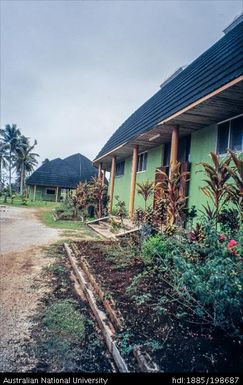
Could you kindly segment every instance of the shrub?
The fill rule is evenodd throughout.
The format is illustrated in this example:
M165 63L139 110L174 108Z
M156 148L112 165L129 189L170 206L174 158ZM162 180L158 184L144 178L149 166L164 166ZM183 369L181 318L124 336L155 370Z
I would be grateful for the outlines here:
M232 253L232 249L226 246L230 244L226 239L223 243L219 241L216 231L211 226L210 231L206 227L205 234L205 239L203 243L191 242L185 238L181 239L174 237L173 241L166 239L159 235L145 240L142 246L142 251L143 261L147 267L156 269L159 273L160 280L169 287L164 305L168 304L168 296L172 302L178 302L178 306L177 317L199 317L200 322L217 326L234 333L238 333L241 318L242 304L241 296L242 288L242 277L240 274L241 259L237 252ZM199 257L204 254L204 258ZM192 258L193 254L196 258Z
M218 216L218 221L220 224L222 232L230 237L235 237L240 228L240 221L239 214L238 210L234 209L225 209L221 211L221 212Z
M142 245L142 251L141 249L143 262L147 265L152 263L155 262L155 257L163 257L164 254L166 250L166 242L160 235L156 235L145 240L143 244Z

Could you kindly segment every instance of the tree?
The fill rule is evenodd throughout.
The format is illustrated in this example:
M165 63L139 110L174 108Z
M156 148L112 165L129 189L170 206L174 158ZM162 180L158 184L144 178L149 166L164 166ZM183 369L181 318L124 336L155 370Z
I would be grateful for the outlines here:
M28 138L23 135L22 134L16 146L15 152L16 152L14 164L14 166L16 170L20 177L20 194L22 195L25 188L25 186L26 174L32 172L34 168L38 163L37 159L36 159L39 155L39 154L32 152L34 148L37 144L37 141L35 140L33 145L30 144L29 138Z
M145 181L140 183L137 183L138 188L137 191L138 194L142 195L143 198L145 203L145 209L146 211L147 202L148 198L154 193L154 183L148 180Z
M0 143L0 191L2 191L4 183L3 182L3 171L8 165L7 158L7 154L8 144L1 142Z
M12 185L11 187L12 181L12 173L14 158L14 156L21 134L20 130L18 129L16 124L12 124L12 125L7 124L4 129L0 129L0 135L2 143L6 144L7 146L7 153L6 157L8 162L9 178L9 193L11 197L12 195Z

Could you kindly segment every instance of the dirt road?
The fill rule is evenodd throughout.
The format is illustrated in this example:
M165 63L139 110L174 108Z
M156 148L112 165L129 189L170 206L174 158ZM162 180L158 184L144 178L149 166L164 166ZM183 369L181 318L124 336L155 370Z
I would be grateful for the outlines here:
M45 248L52 243L62 239L61 231L47 227L39 220L37 214L40 209L7 207L6 211L0 211L0 372L13 371L20 371L25 372L31 369L34 365L34 357L30 357L26 353L24 346L27 345L30 339L31 323L31 317L34 313L40 299L48 290L47 285L43 283L43 280L40 275L42 268L47 265L53 262L45 256Z

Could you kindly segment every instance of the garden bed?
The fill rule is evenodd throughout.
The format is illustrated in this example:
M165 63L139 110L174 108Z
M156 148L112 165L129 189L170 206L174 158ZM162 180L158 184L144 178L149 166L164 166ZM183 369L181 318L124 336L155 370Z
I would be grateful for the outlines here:
M83 301L77 293L76 284L73 275L70 276L71 265L64 255L64 248L60 245L55 245L48 253L48 257L55 257L55 262L46 268L43 272L42 279L49 282L50 291L45 295L39 305L38 310L34 318L35 326L32 331L32 342L29 346L29 350L35 352L36 365L31 372L43 373L48 372L89 372L93 373L100 372L114 372L114 365L111 357L107 351L104 340L96 324L96 322L84 298Z
M96 242L74 242L74 249L77 257L86 256L92 273L103 290L107 294L107 298L111 295L115 303L116 308L120 311L124 319L124 329L117 333L120 350L124 355L131 356L135 346L142 345L142 351L149 353L154 361L159 365L160 371L169 372L237 372L242 366L241 345L241 340L228 336L223 331L212 326L199 323L197 318L184 319L180 318L182 311L178 303L171 301L165 313L160 301L161 297L170 295L169 286L160 280L156 273L144 275L139 281L137 277L145 272L145 266L140 257L136 255L132 243L125 241L118 242L108 241L98 241ZM133 290L129 289L133 285Z

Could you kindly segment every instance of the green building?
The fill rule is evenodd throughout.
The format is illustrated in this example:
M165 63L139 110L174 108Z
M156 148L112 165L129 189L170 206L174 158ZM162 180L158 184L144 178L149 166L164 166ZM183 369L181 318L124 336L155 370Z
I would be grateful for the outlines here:
M30 199L34 200L55 201L59 201L63 190L67 191L75 189L80 182L92 180L90 179L97 176L97 171L90 160L81 154L75 154L63 159L58 158L50 161L44 162L38 169L33 172L31 176L27 180L27 184L28 186Z
M200 168L199 162L210 160L209 153L214 151L224 158L229 148L238 153L242 153L243 147L243 14L225 29L223 37L185 68L179 70L160 86L159 91L134 112L115 132L100 151L93 163L99 170L110 171L109 189L110 193L110 211L114 206L114 196L118 195L120 199L125 201L131 218L136 207L143 206L142 198L136 193L136 183L146 180L156 181L156 170L161 167L168 172L171 164L180 161L184 170L190 170L190 180L185 192L189 198L189 206L195 205L198 209L206 201L199 188L203 185L203 176L197 172ZM151 198L150 205L154 200Z

